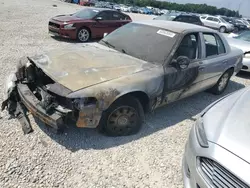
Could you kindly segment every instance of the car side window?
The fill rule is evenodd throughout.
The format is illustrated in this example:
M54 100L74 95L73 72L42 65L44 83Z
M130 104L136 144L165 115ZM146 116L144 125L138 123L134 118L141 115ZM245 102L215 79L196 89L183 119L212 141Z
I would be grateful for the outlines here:
M104 20L110 20L111 19L111 15L110 12L106 11L103 11L99 13L96 17L101 17L103 21Z
M199 17L202 19L206 19L206 16L201 16L203 17Z
M127 18L125 16L117 12L112 12L111 16L112 14L111 19L112 20L124 20Z
M213 17L207 17L207 20L211 21L215 21L213 19Z
M183 56L187 57L192 60L199 59L200 57L199 37L198 33L193 33L191 34L187 34L182 40L176 52L175 51L174 59L179 58L177 57Z
M199 23L200 21L198 18L194 17L189 17L189 23Z
M217 35L216 34L216 38L218 47L218 54L221 54L226 53L226 50L223 42L221 38Z
M226 53L226 50L223 42L220 37L215 34L211 33L204 33L203 35L205 42L206 53L206 57L215 56L221 54Z
M219 19L215 18L213 18L214 23L215 22L219 22Z
M175 21L184 22L188 22L188 17L186 16L178 16L175 20Z

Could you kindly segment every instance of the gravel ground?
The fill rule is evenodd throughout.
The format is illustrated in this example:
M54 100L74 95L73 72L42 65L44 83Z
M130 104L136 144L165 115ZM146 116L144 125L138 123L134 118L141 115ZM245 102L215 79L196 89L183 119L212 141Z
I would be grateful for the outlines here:
M24 136L17 120L8 120L8 115L3 111L0 121L0 187L7 188L22 187L26 188L31 187L126 187L163 187L174 188L183 187L181 175L181 159L184 149L184 145L193 122L191 118L219 97L206 93L201 93L194 96L172 104L167 107L156 110L154 114L147 116L143 128L139 134L127 137L111 138L100 135L96 130L69 128L63 135L56 135L41 123L37 123L32 119L32 125L35 131L31 134ZM54 48L80 45L68 40L60 41L51 38L47 33L47 22L49 18L57 14L70 13L80 8L79 6L50 0L0 0L0 66L1 94L3 94L3 80L8 73L13 70L16 62L21 56L38 54ZM250 76L246 74L232 79L225 94L242 88L250 84ZM152 19L150 16L131 14L132 19ZM54 3L58 7L52 7Z

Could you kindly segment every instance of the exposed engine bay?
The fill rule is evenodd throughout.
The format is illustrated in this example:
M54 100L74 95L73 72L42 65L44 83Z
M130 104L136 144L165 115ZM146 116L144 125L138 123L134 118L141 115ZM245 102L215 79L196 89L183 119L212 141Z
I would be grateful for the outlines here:
M84 122L81 123L82 119L78 117L82 114L79 109L83 109L86 106L95 106L96 100L95 98L79 99L74 99L65 97L72 91L65 87L54 81L48 76L38 67L28 58L24 58L18 63L17 69L15 73L11 75L6 84L6 91L8 95L5 100L2 104L2 110L7 109L11 117L17 118L21 124L24 133L27 134L33 131L27 113L28 111L39 118L46 124L51 126L58 131L62 131L65 124L68 123L74 123L80 127L84 127Z

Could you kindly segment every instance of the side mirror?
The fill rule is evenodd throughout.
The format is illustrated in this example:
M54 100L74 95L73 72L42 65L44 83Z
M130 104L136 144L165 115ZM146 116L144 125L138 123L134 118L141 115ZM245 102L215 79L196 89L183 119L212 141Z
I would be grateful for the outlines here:
M103 18L101 17L96 17L95 20L98 21L103 20Z
M173 60L172 64L176 65L177 67L181 69L185 69L188 68L188 67L190 63L191 62L189 58L185 56L179 56L177 59Z

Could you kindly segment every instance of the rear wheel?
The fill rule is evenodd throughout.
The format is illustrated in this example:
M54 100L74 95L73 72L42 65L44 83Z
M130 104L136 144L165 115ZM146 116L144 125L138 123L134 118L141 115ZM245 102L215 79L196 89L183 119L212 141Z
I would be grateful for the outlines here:
M141 103L135 98L131 96L126 96L119 99L112 104L111 105L107 110L103 112L102 117L100 121L99 128L100 131L105 133L109 136L124 136L133 134L137 133L140 129L143 121L144 115L143 109Z
M221 28L220 26L219 32L224 33L226 32L226 28L227 27L223 26Z
M217 82L216 85L215 85L208 91L216 95L218 95L222 94L225 90L227 86L232 75L232 71L230 70L229 70L225 72L220 78Z

